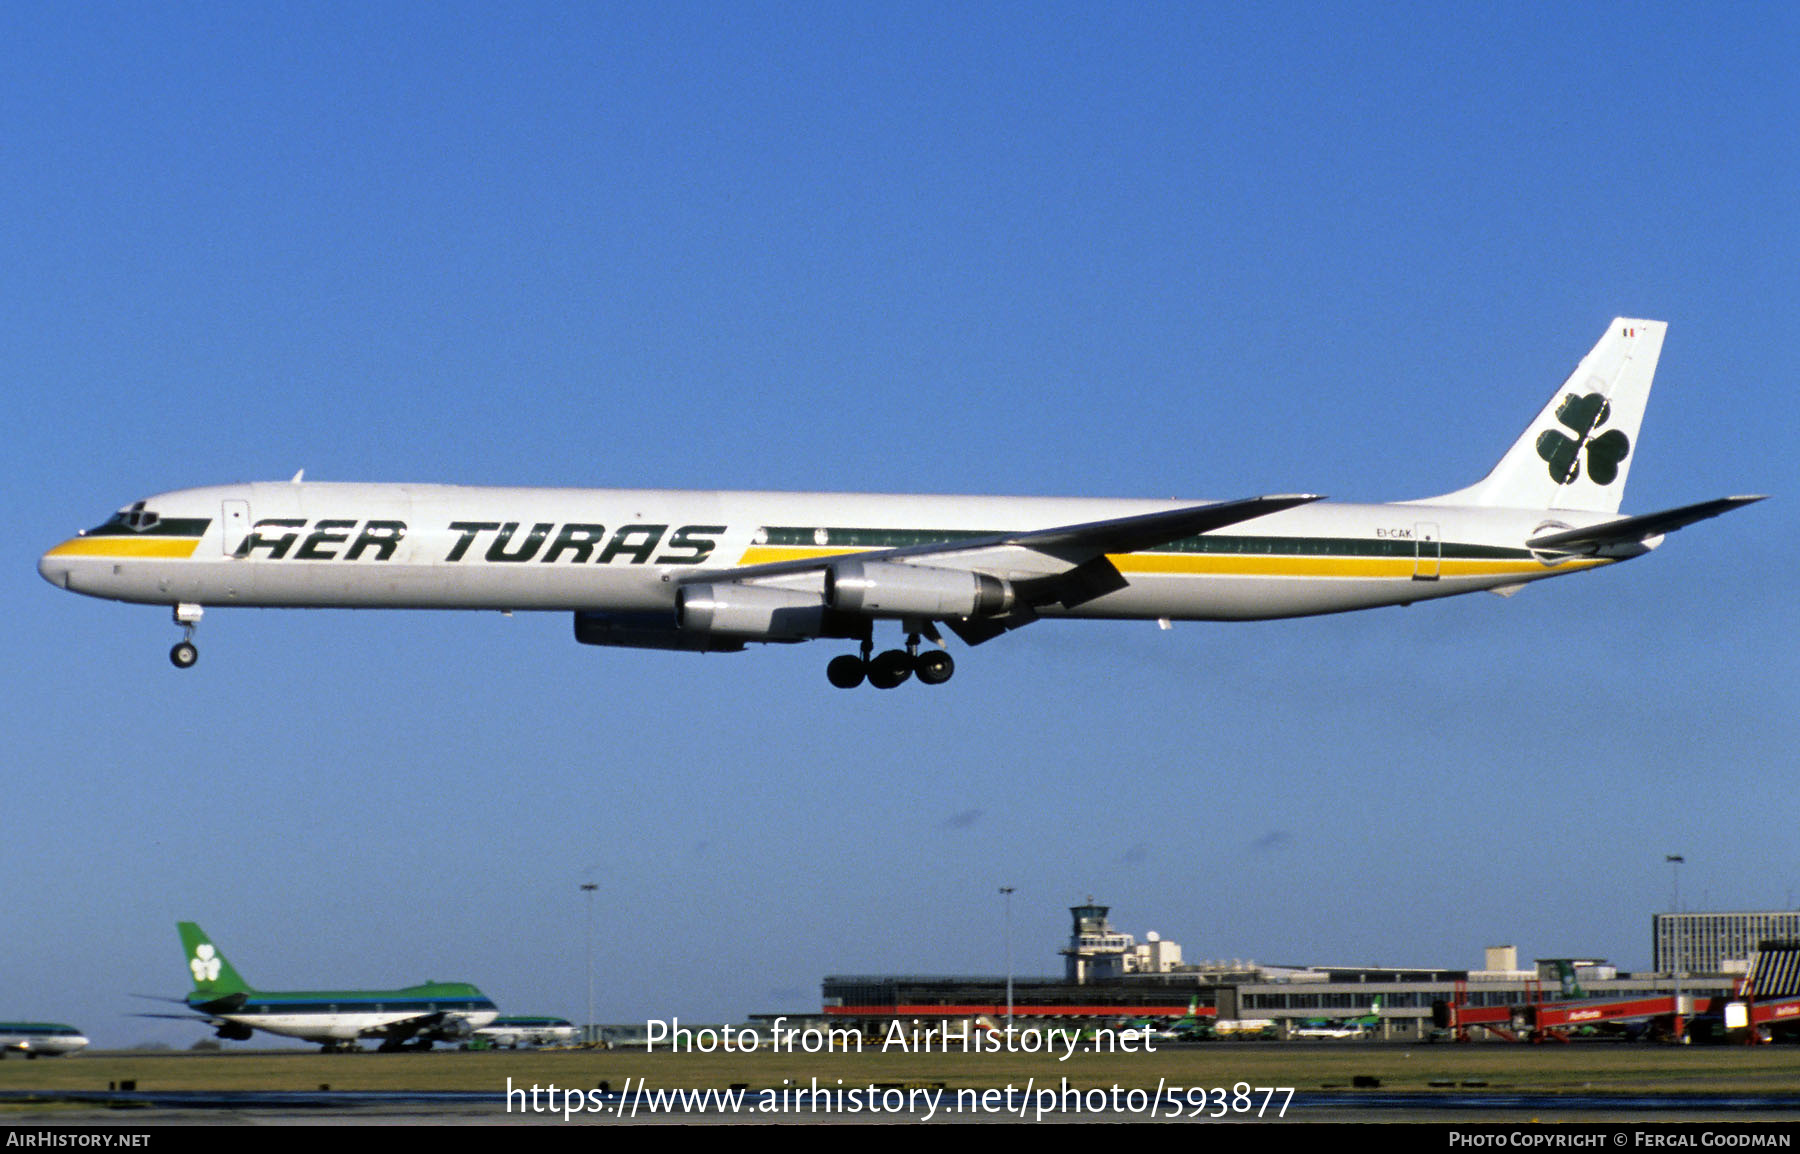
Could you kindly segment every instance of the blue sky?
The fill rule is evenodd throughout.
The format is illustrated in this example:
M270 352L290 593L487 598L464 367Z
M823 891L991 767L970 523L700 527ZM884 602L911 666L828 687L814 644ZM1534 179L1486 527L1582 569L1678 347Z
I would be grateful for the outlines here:
M252 982L272 988L474 980L510 1011L578 1014L584 1003L581 882L595 881L601 1020L718 1019L816 1006L824 973L998 971L1003 959L999 886L1012 884L1019 969L1054 973L1071 903L1110 902L1119 927L1178 939L1189 957L1476 967L1486 944L1648 967L1650 914L1669 904L1667 853L1683 853L1688 908L1789 908L1798 902L1794 526L1798 103L1790 56L1800 19L1789 7L1260 5L655 5L17 6L0 15L1 210L0 359L15 399L4 442L14 558L0 575L22 622L0 704L10 755L0 847L0 1015L74 1021L103 1043L193 1040L197 1028L130 1018L134 993L184 993L174 921L199 919ZM1228 498L1301 489L1368 501L1453 490L1483 474L1616 314L1671 322L1625 505L1635 513L1746 491L1776 499L1679 534L1645 561L1523 592L1299 622L1206 626L1046 623L959 656L950 687L838 693L822 677L831 643L705 657L580 648L563 615L220 611L207 616L195 670L172 669L167 613L58 594L35 575L38 553L144 494L305 471L310 479Z

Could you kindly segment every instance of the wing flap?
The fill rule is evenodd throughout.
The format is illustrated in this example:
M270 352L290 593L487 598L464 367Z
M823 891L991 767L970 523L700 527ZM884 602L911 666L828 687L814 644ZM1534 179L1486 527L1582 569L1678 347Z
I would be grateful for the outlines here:
M982 618L957 618L946 620L944 624L966 644L972 647L1038 620L1037 614L1027 606L1016 608L1003 616Z
M1105 554L1091 558L1058 574L1015 582L1015 588L1020 598L1029 605L1039 606L1059 601L1065 608L1072 608L1125 588L1128 581Z

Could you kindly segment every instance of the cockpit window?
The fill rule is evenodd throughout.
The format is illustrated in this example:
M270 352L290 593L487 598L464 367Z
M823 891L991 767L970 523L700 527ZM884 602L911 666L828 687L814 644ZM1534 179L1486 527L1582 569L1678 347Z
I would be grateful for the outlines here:
M94 532L109 531L116 532L121 529L137 532L142 532L152 528L159 522L160 518L157 513L147 510L146 501L140 500L132 505L121 509Z

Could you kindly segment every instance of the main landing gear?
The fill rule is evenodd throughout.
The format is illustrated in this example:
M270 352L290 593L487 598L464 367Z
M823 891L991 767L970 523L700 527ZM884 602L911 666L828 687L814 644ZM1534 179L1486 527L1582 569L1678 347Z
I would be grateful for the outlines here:
M894 689L916 675L922 684L938 685L948 681L954 673L954 661L949 653L941 649L919 652L920 631L909 631L905 650L891 649L871 658L873 643L870 636L863 637L860 655L841 655L828 662L827 676L832 685L844 689L855 688L866 681L877 689Z
M198 660L198 651L192 640L196 627L203 615L203 606L191 603L179 603L173 607L173 619L184 628L183 639L170 650L170 659L176 667L184 669L192 667Z

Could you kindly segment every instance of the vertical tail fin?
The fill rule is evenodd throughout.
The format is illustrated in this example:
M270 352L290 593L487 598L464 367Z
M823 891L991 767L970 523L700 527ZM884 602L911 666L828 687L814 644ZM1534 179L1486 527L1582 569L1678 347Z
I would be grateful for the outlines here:
M179 922L178 929L186 955L188 967L197 993L213 998L253 991L195 922Z
M1484 479L1473 486L1419 503L1618 513L1666 329L1664 322L1618 317L1510 450Z

